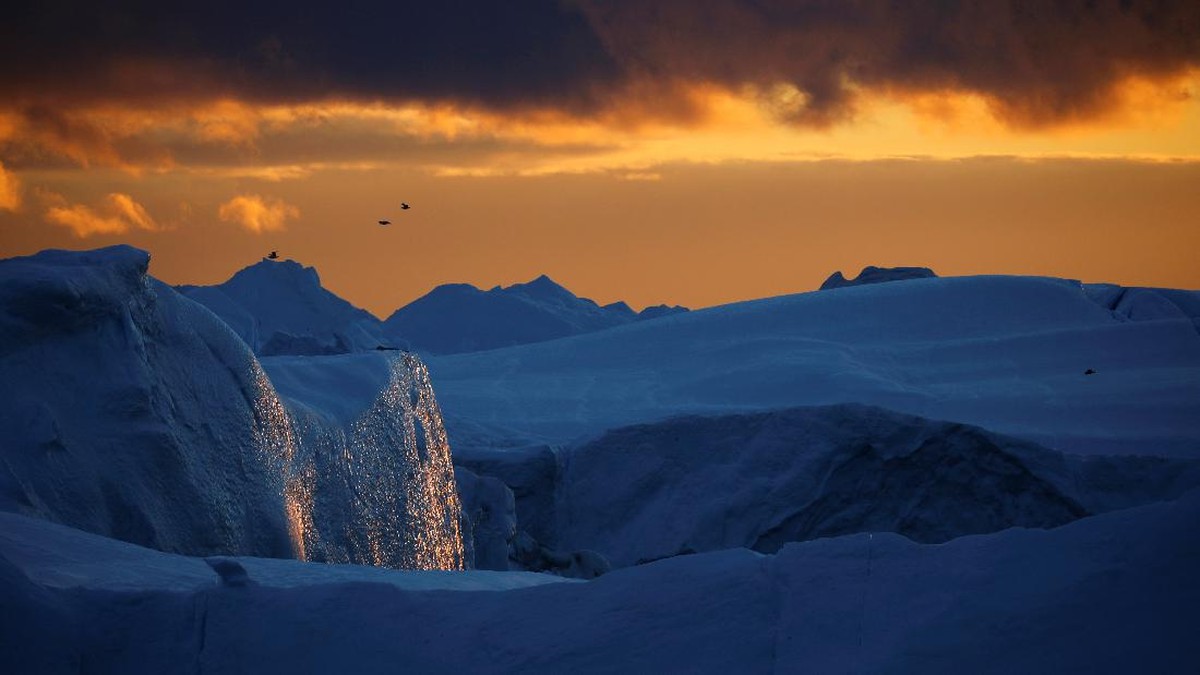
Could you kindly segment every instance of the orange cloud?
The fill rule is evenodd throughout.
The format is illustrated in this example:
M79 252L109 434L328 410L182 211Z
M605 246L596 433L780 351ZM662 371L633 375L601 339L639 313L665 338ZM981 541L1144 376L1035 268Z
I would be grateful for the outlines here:
M159 226L143 207L127 194L117 193L110 193L101 204L94 208L81 204L69 204L59 195L47 192L43 197L54 204L47 209L44 217L48 222L72 229L77 237L83 238L94 235L107 234L122 234L134 228L151 231L160 230Z
M153 231L159 229L144 207L135 201L128 194L112 193L107 198L110 209L120 218L141 229Z
M811 94L787 81L741 86L677 81L668 89L634 83L614 93L603 108L576 112L548 107L498 111L468 104L337 100L265 104L230 98L147 107L100 104L77 108L0 108L0 159L21 170L61 169L66 162L85 168L116 167L136 174L178 172L276 182L332 171L406 167L437 175L541 175L557 173L653 172L658 165L681 162L774 161L829 157L872 159L902 156L969 157L978 155L1143 157L1171 159L1200 157L1200 68L1180 74L1125 77L1110 84L1103 114L1066 114L1033 125L1036 115L1019 116L989 94L960 87L862 86L853 90L854 114L815 128L793 123L811 103Z
M219 206L218 215L222 221L235 223L249 231L259 234L264 232L283 231L286 220L300 217L299 209L278 199L264 198L258 195L240 195Z
M6 170L2 162L0 162L0 210L5 210L14 211L21 206L21 188L20 183L15 175Z

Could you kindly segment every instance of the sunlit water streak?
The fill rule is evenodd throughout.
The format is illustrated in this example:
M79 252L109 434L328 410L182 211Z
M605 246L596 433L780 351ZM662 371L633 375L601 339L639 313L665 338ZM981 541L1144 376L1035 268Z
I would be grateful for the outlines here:
M372 406L344 430L307 411L288 412L258 362L252 365L255 385L254 407L258 422L256 444L280 481L273 487L280 491L296 556L300 559L367 564L406 569L464 569L466 563L460 523L461 512L446 433L426 367L414 354L400 353L388 356L389 381Z

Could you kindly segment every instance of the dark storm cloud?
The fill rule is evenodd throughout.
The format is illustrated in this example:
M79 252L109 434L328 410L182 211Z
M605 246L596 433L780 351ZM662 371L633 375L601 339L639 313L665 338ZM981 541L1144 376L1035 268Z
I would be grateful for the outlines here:
M445 0L430 2L247 2L224 0L201 2L47 0L4 11L0 27L0 91L12 98L91 98L149 99L172 94L179 96L225 94L244 99L281 101L336 97L441 99L471 102L501 108L516 104L585 105L593 84L600 85L617 77L615 66L580 13L556 1L512 2Z
M706 82L730 86L791 84L805 94L806 104L786 111L797 122L822 124L852 112L856 86L905 92L968 91L988 96L1010 122L1030 124L1085 118L1112 105L1113 86L1129 76L1163 77L1200 64L1200 3L1190 0L984 0L979 2L874 0L605 0L504 2L470 1L317 4L310 1L241 3L224 0L180 6L158 1L84 2L80 0L50 0L5 10L0 26L0 95L12 102L53 106L100 100L149 103L164 96L207 98L224 95L246 100L289 101L331 98L458 101L503 110L533 105L584 114L612 104L619 93L659 92L665 100L679 83Z
M666 0L650 3L588 1L584 3L592 23L627 72L641 72L654 79L673 78L711 81L729 85L790 83L807 95L808 105L792 112L799 122L832 122L852 109L855 87L882 88L901 93L967 91L991 97L1001 114L1017 124L1037 124L1092 116L1113 103L1114 86L1131 76L1162 77L1200 65L1200 1L1075 0L983 0L979 2L875 0L777 1Z

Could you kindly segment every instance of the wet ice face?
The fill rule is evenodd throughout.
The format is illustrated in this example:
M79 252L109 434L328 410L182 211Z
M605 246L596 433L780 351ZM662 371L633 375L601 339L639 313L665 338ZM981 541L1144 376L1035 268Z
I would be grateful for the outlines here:
M459 523L460 507L444 425L425 366L414 354L400 353L388 355L389 381L372 406L344 430L310 415L291 413L285 408L257 362L253 372L257 387L255 408L259 423L258 447L279 477L278 489L282 497L296 556L301 559L366 564L407 569L464 569L465 555Z

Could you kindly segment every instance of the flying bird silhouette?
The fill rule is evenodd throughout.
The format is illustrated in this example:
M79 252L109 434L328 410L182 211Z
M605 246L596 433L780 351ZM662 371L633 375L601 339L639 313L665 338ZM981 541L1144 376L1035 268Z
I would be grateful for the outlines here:
M378 224L382 226L390 225L392 221L386 220L380 220L379 219Z
M267 257L269 259L273 260L278 259L278 255L276 251L272 250Z
M407 210L411 208L409 204L407 203L402 202L401 205L401 209L403 210Z

